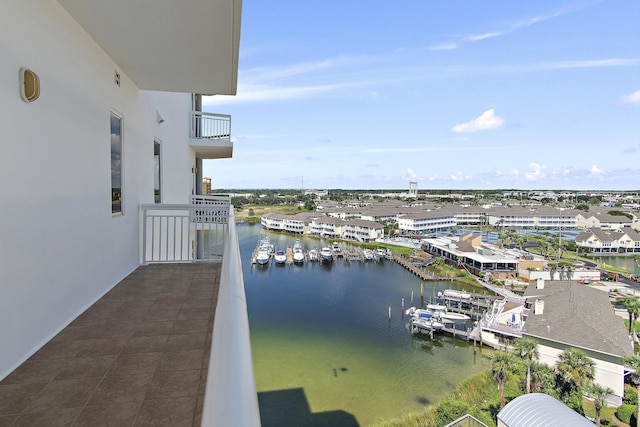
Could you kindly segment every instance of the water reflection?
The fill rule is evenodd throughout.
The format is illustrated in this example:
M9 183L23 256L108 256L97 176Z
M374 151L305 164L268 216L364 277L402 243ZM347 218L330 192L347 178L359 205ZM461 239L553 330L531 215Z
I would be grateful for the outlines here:
M433 338L412 336L406 327L407 319L402 314L402 298L408 308L412 293L418 301L422 285L418 278L391 261L346 263L340 259L331 263L306 263L302 266L251 266L250 258L262 231L259 226L238 226L242 254L256 381L259 392L302 389L313 414L335 411L353 415L361 426L399 416L409 411L422 410L424 406L439 401L464 379L488 366L487 360L473 351L473 345L450 336L438 335ZM450 282L423 283L425 295L434 295L450 286ZM295 237L275 233L270 239L280 248L292 245ZM331 244L304 237L303 242L306 249Z

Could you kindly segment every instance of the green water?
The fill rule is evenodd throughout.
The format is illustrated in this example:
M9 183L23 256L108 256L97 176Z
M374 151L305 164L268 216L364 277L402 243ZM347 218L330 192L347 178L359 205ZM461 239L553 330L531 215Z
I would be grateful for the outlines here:
M604 262L606 265L624 269L632 274L640 274L640 266L638 262L631 256L603 256L599 257L594 257L593 260L600 263Z
M409 306L412 291L416 302L420 302L420 280L393 262L353 262L349 265L339 260L330 265L314 264L283 266L250 266L250 256L262 232L261 227L244 225L238 227L251 332L254 367L261 408L263 425L368 425L421 409L439 401L465 379L489 366L486 358L473 351L473 345L446 335L439 335L432 341L426 337L413 337L406 328L401 308L402 300ZM451 287L451 283L425 283L425 297ZM293 244L293 237L281 234L270 234L270 239L279 247ZM308 238L303 241L306 249L322 245L316 240Z

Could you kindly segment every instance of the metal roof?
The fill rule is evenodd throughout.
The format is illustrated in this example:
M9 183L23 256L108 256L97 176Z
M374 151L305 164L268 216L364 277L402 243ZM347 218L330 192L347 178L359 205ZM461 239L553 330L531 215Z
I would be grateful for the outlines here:
M507 427L559 427L570 426L574 427L587 426L594 426L595 424L571 409L560 401L548 395L540 393L532 393L520 396L508 403L497 415L497 419Z

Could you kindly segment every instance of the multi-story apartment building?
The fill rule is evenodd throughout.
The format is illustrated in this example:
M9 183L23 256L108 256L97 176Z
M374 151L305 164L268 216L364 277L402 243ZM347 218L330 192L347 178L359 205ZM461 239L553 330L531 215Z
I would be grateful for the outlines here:
M609 231L598 228L592 228L577 235L575 239L577 246L588 250L594 254L627 253L640 253L640 233L629 227L614 231Z
M373 221L365 220L355 219L346 222L344 226L343 238L363 242L370 242L384 237L384 225Z
M84 339L65 330L64 336L84 345L102 341L123 346L131 345L139 320L129 322L130 334L120 328L117 343L105 337L107 324L92 322L97 329L86 328L87 316L78 317L130 275L155 256L158 243L164 251L154 262L179 261L193 263L213 254L201 245L205 223L223 226L225 256L216 256L220 269L201 283L220 280L220 302L230 294L244 296L238 246L230 203L224 199L214 201L215 209L205 207L207 199L194 197L202 193L202 161L233 156L229 116L202 112L201 94L236 94L242 0L146 1L19 0L3 3L0 19L0 114L2 118L3 154L0 158L0 183L3 202L0 206L0 380L0 401L8 402L5 398L59 389L67 383L56 380L62 362L72 362L74 353L46 365L50 376L40 376L40 390L19 381L19 375L8 376L72 322L74 334L79 334L78 318L85 334L93 334ZM207 340L213 349L227 346L232 355L212 351L207 381L203 423L222 425L259 425L246 318L246 305L241 298L230 299L239 301L228 328L217 323L225 319L218 306L213 332ZM183 276L133 286L131 311L150 306L150 300L136 302L134 293L157 285L188 289ZM166 213L150 215L151 210L167 212L171 206L179 205L186 215L173 211L173 226L167 226ZM49 184L44 191L35 192L44 177ZM23 417L20 407L13 407L14 413L0 415ZM169 229L186 231L183 238L171 233ZM193 396L191 411L195 410L197 395ZM233 382L224 383L226 375L234 377ZM217 393L215 381L226 391ZM219 368L223 374L210 381ZM180 257L175 249L187 248ZM163 232L164 240L152 241ZM229 375L237 366L243 370ZM35 410L52 408L43 404ZM96 382L97 391L105 384Z
M447 230L456 226L456 219L454 214L440 210L435 211L428 211L412 213L398 216L397 221L399 230L404 234L413 235L419 235L431 233L438 231Z

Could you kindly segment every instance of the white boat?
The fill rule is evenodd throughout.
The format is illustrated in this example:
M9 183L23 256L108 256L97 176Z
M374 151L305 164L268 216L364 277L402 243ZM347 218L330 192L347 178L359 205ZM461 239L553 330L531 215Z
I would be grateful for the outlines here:
M270 242L268 238L264 238L259 241L258 246L256 252L256 262L261 265L265 265L269 263L274 250L273 246Z
M320 252L321 258L322 261L326 261L330 262L333 261L333 251L328 247L323 247Z
M413 306L408 309L404 312L407 316L411 316L413 318L417 318L430 319L435 316L434 315L430 310L424 309L419 309L414 306Z
M373 251L370 249L364 249L363 252L363 254L365 261L369 261L373 260L375 256Z
M433 332L441 330L444 326L443 324L433 318L425 318L415 317L411 319L410 325L411 331L414 334L421 333L425 334L429 334Z
M432 315L444 323L462 323L467 321L471 319L470 317L464 314L451 312L447 311L447 307L443 305L437 304L427 304L427 310L434 314Z
M271 256L271 252L266 248L262 247L258 249L256 257L256 262L261 265L265 265L269 263Z
M443 292L443 296L447 298L459 300L468 300L472 299L471 294L461 291L449 289Z
M298 264L303 263L304 263L305 259L305 256L304 251L302 245L300 241L296 240L293 247L293 262Z
M375 255L379 258L377 259L382 259L386 258L387 254L387 250L383 248L379 248L375 250Z
M286 261L287 257L285 251L281 250L277 250L274 255L274 259L277 264L284 264Z
M318 252L315 248L310 250L309 249L308 256L310 261L318 261Z
M337 242L333 242L331 248L332 251L336 254L340 253L341 251L341 249L338 243Z

